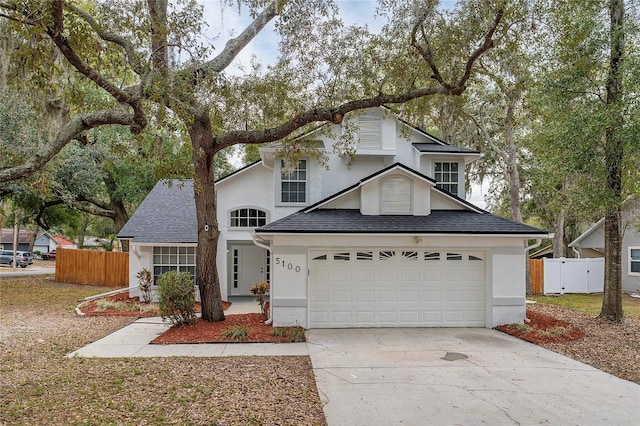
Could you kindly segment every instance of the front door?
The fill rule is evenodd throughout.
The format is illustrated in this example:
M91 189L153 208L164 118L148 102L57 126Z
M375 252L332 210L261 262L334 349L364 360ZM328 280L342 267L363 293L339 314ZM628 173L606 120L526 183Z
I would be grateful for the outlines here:
M251 295L250 289L255 283L268 280L267 258L268 254L267 250L253 245L232 245L230 248L231 261L230 288L230 295Z

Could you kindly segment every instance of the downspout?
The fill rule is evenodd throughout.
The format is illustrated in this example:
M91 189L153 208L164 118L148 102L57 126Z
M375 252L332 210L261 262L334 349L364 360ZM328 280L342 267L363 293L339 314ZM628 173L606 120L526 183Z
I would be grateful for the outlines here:
M575 247L571 247L572 250L576 256L576 258L580 259L581 257L581 252L576 249Z
M264 322L265 325L271 325L273 320L273 315L272 311L273 307L272 300L272 293L270 290L269 295L269 319ZM258 240L256 235L252 236L253 243L257 246L266 250L270 252L272 252L272 251L271 247L259 241Z
M525 256L526 262L529 262L529 254L531 250L536 248L540 246L542 242L542 238L536 238L536 242L532 245L527 247L525 247ZM526 307L525 309L525 316L524 321L526 325L532 321L527 317L526 316ZM526 270L528 271L528 266Z

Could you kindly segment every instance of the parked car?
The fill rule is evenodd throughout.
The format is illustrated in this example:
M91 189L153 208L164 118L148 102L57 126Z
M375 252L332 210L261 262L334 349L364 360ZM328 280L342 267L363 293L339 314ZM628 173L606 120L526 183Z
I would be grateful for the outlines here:
M16 260L17 266L24 268L33 263L31 253L27 252L18 251L16 254ZM6 264L10 267L13 267L13 250L0 250L0 264Z
M56 260L56 250L53 250L49 252L44 254L43 255L43 260Z

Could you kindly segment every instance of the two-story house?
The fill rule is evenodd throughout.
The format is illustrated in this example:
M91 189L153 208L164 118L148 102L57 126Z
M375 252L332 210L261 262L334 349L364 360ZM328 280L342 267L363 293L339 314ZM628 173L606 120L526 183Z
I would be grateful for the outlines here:
M397 118L385 108L373 108L346 118L358 126L353 142L358 144L353 163L332 150L342 126L332 124L331 132L317 132L318 147L328 155L328 170L312 158L303 159L293 168L286 169L276 145L260 149L260 160L216 182L220 237L217 260L223 299L236 295L248 295L251 286L262 279L271 283L270 302L273 325L299 325L309 328L423 326L446 327L492 327L498 324L523 321L525 313L525 247L527 239L547 237L547 232L497 217L465 201L465 164L480 158L480 152L451 145ZM137 295L135 273L146 266L156 277L172 268L194 273L197 233L192 181L159 182L118 235L120 239L130 239L130 292Z

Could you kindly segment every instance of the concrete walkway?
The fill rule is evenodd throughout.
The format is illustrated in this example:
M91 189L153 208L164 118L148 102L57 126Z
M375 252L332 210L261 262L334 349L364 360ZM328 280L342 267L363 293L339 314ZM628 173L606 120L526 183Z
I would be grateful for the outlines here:
M161 318L157 317L138 319L133 323L103 338L67 355L69 357L97 357L108 358L131 357L158 357L181 356L203 357L244 356L260 355L264 356L309 355L305 343L227 343L205 344L180 344L168 345L148 344L153 340L168 329L169 325L163 323ZM240 314L258 312L258 308L254 298L231 298L232 303L225 314Z

